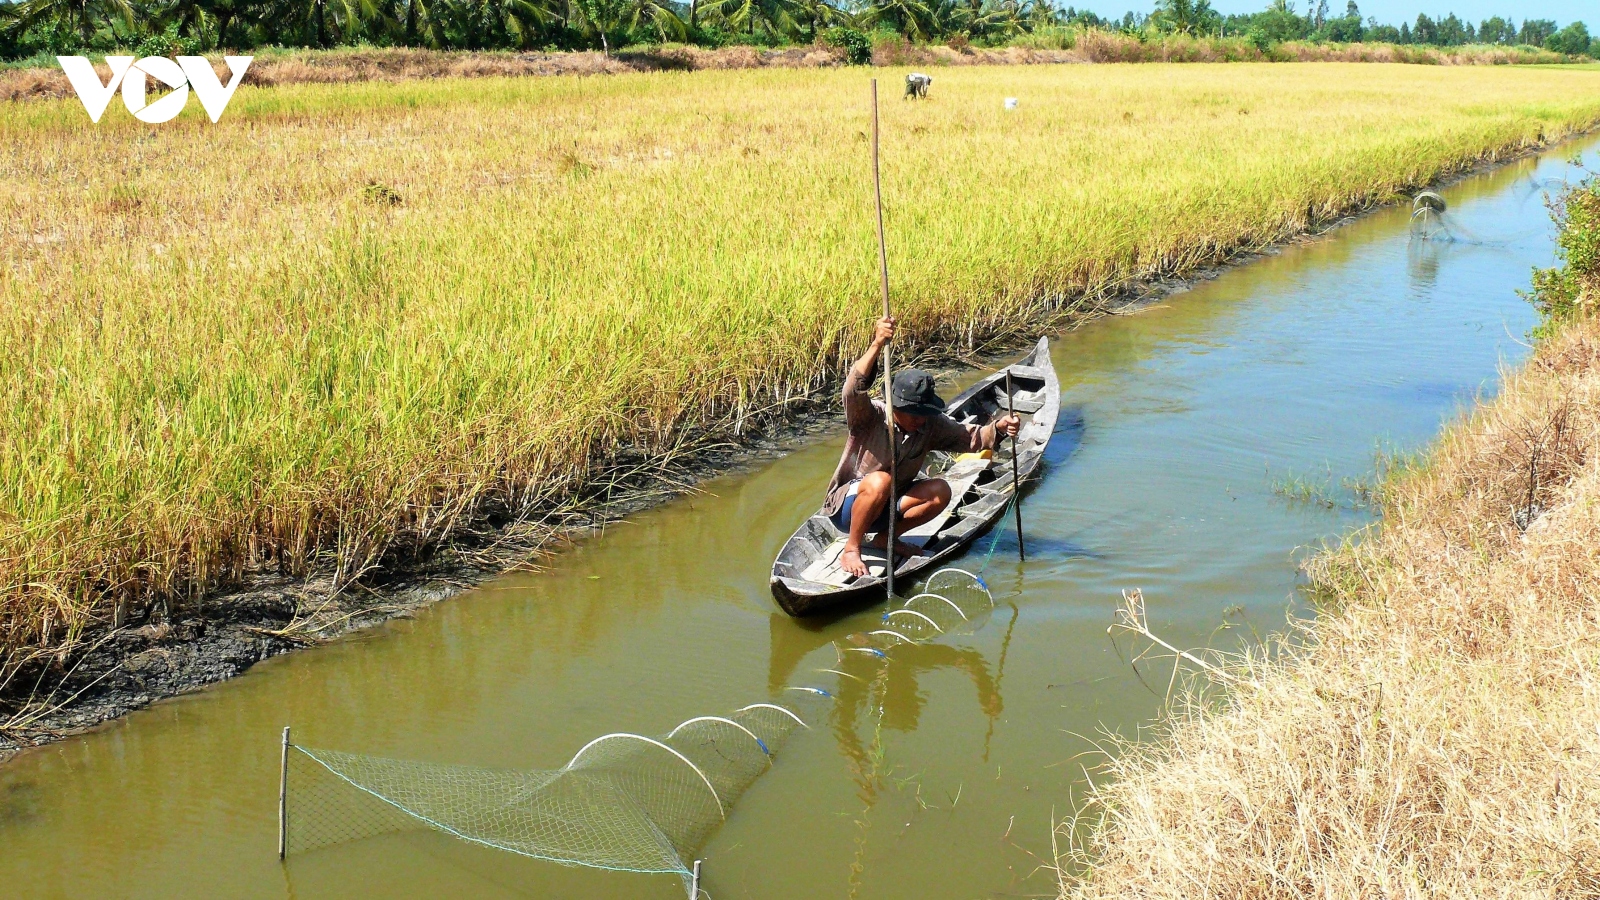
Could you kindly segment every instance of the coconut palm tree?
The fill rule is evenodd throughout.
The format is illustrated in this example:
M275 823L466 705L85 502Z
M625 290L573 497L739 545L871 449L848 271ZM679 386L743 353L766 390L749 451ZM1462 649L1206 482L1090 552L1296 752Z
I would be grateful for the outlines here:
M25 0L12 6L10 15L14 23L12 27L20 32L38 26L44 26L77 33L85 46L90 45L102 27L112 28L118 22L131 32L135 26L136 12L129 0Z
M873 0L860 16L860 22L868 28L885 23L911 40L926 40L939 31L933 11L925 0Z
M250 0L172 0L165 5L154 8L147 21L151 30L157 32L173 27L179 35L194 37L207 49L225 46L227 29L236 21L248 19L252 10Z
M661 40L683 40L687 35L686 24L675 11L658 0L628 0L622 22L631 30L639 31L649 27L654 29Z
M558 12L537 0L434 0L428 11L434 42L441 45L475 49L513 45L521 47L531 46L540 34L560 19Z
M432 10L436 4L435 0L391 0L405 5L403 16L396 16L404 20L400 30L401 41L408 46L426 45L435 47L441 45L440 37Z
M786 0L788 6L787 15L805 34L795 36L806 38L814 38L824 30L831 27L852 24L853 20L849 13L827 0Z
M601 40L603 52L610 54L608 35L624 28L637 30L649 27L654 29L662 40L674 39L681 40L687 35L686 24L671 7L661 0L569 0L570 7L569 22L580 27L586 27L596 32Z
M753 35L759 34L795 37L801 34L801 27L794 15L790 0L712 0L698 4L698 14L703 20L732 32Z
M570 0L571 15L569 20L576 25L589 28L598 33L602 44L603 53L609 56L609 46L607 34L619 28L624 14L624 3L620 0Z
M997 37L1012 37L1028 30L1029 19L1033 14L1034 4L1027 0L992 0L985 2L970 0L953 8L950 19L953 29L972 36Z

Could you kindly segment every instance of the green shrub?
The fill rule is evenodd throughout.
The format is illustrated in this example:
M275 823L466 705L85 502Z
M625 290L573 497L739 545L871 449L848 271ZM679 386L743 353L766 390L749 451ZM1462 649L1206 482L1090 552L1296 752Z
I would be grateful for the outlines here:
M688 37L690 43L698 46L716 49L731 45L734 41L734 36L725 30L714 26L700 25L690 31Z
M22 60L33 58L43 58L45 66L54 66L56 55L77 55L97 48L84 44L81 37L63 22L50 25L37 25L22 31L7 29L4 24L3 9L0 9L0 51L5 59Z
M1558 325L1574 318L1591 315L1600 301L1600 181L1592 177L1580 185L1567 191L1553 205L1553 214L1560 227L1557 250L1565 265L1533 271L1533 289L1528 295L1541 314L1543 322L1533 331L1536 337L1552 333Z
M856 29L845 27L833 27L823 32L823 40L826 45L844 50L848 65L868 65L872 60L872 43L866 34Z
M134 55L141 57L174 57L182 55L196 55L201 51L200 41L191 37L183 37L178 34L177 25L173 24L168 26L164 31L151 33L140 40L133 48Z

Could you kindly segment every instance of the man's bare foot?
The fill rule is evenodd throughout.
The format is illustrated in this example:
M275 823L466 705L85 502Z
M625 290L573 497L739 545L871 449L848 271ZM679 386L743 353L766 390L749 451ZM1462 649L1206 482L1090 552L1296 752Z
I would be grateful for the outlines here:
M858 577L865 577L868 573L868 569L861 557L859 548L847 548L841 552L839 559L840 568L848 574ZM925 554L922 548L896 540L896 558L900 560ZM874 541L867 545L876 549L882 549L884 542Z
M866 576L868 570L861 557L859 548L847 548L842 551L839 560L840 568L849 574L858 577Z

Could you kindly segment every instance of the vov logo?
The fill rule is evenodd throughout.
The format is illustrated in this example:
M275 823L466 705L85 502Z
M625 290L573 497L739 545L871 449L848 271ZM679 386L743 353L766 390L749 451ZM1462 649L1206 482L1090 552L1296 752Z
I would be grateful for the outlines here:
M187 105L191 86L213 124L219 120L254 57L246 56L224 56L230 71L230 81L224 88L211 65L203 56L179 56L175 60L163 57L148 57L137 60L131 56L106 56L105 61L111 70L110 81L102 83L91 62L84 56L57 56L58 61L93 122L97 123L120 86L126 108L139 120L148 123L166 122L177 116ZM173 89L167 95L146 104L147 77Z

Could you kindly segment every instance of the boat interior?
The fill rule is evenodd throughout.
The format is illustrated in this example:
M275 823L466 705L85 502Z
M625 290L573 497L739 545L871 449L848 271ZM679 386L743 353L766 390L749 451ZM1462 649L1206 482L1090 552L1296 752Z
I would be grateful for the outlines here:
M897 536L897 540L921 548L923 555L897 562L897 574L918 570L946 550L958 545L1007 503L1013 488L1010 463L1013 442L1005 440L990 454L931 452L918 478L944 478L951 486L952 502L934 519ZM801 530L808 552L800 561L779 561L776 574L835 587L849 587L859 580L838 566L847 535L822 514L812 516ZM1034 426L1033 415L1045 407L1046 399L1045 372L1032 366L1012 365L1013 407L1023 422L1017 441L1018 463L1024 477L1036 464L1050 433ZM984 425L1007 409L1005 370L986 380L950 414L963 425ZM882 548L863 547L862 556L870 578L883 578L888 560ZM869 533L869 542L878 536Z

